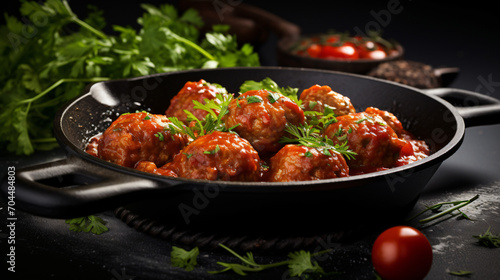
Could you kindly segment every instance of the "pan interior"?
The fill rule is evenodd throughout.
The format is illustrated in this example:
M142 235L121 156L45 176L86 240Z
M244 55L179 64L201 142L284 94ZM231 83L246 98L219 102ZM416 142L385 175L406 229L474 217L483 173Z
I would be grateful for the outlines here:
M269 76L279 85L299 88L299 93L315 84L328 85L334 90L350 98L357 111L361 111L370 106L394 113L402 122L404 127L421 140L425 140L431 149L431 160L442 155L457 147L464 133L464 126L460 117L451 106L437 98L424 94L417 89L367 77L330 71L308 69L273 67L260 67L256 68L228 68L205 70L196 70L159 74L131 79L102 82L92 86L89 93L84 94L62 109L56 119L56 134L59 140L72 151L83 156L87 156L83 151L90 138L95 135L104 131L120 114L144 110L152 113L163 114L168 106L171 98L176 95L187 81L196 81L203 79L211 83L217 83L227 88L228 92L237 93L241 84L247 80L259 81Z

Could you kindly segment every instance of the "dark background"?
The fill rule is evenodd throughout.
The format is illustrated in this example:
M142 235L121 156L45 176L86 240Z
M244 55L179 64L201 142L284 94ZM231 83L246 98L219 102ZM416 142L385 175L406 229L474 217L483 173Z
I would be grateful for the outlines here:
M402 44L405 49L405 58L426 63L436 67L447 66L459 67L461 71L460 78L452 86L475 91L481 84L481 77L487 80L491 74L491 81L500 81L500 54L498 50L500 43L500 26L499 13L493 1L417 1L413 0L359 1L324 1L314 0L286 1L252 0L200 0L222 9L228 6L244 3L253 5L271 12L299 26L304 34L323 32L330 30L345 31L355 34L356 27L363 31L378 24L385 38L394 39ZM139 28L136 19L142 15L141 3L148 3L156 5L167 3L178 5L179 1L165 0L151 0L147 1L131 0L114 1L80 0L69 0L68 2L75 13L82 18L86 15L88 5L93 5L104 11L108 24L105 32L112 32L111 25L128 25ZM269 43L262 48L261 58L264 65L272 65L276 63L274 59L274 37L270 36ZM9 1L2 9L11 14L17 14L19 5L16 1ZM500 90L482 86L479 92L499 97ZM386 17L389 5L395 6L399 12Z

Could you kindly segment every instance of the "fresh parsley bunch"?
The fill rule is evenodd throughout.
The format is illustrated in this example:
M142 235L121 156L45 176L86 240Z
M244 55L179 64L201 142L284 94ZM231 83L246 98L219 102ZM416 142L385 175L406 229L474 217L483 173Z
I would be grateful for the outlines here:
M83 20L77 17L65 0L48 0L43 3L31 1L22 1L20 9L21 19L5 14L6 25L0 27L0 53L2 64L0 71L0 144L1 153L8 152L26 156L37 150L51 149L57 145L52 132L52 123L55 113L62 104L80 94L87 84L108 79L125 78L165 72L197 68L209 68L239 66L259 66L259 59L251 45L246 44L239 48L234 36L226 34L228 26L215 26L213 30L200 39L199 28L204 24L195 10L188 10L181 14L172 5L162 5L158 7L146 4L140 6L146 11L138 20L141 30L120 26L113 26L114 35L105 34L102 30L106 24L101 10L92 8L87 18Z

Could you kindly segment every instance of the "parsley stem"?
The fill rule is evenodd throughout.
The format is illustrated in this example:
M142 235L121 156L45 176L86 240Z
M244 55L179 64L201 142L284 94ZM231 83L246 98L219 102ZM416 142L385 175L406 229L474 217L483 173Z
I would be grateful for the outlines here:
M57 81L53 84L37 95L31 98L22 100L17 104L31 103L37 100L45 95L62 84L66 82L97 82L107 80L110 78L100 77L96 77L94 78L81 79L71 78L67 78L61 79Z
M103 39L108 39L108 38L105 34L91 26L85 22L81 20L74 14L66 0L62 1L66 10L71 17L71 20L75 22L77 24L91 32L99 37Z
M475 195L474 197L468 200L466 200L444 211L438 213L427 218L419 220L420 223L426 223L441 217L465 206L469 204L479 198L479 195ZM445 204L449 204L451 203L447 203ZM434 207L429 208L430 209Z
M216 60L216 58L195 43L191 41L172 32L171 33L172 37L173 37L177 40L183 43L196 50L202 54L207 58L211 60Z
M84 21L81 20L75 16L73 16L72 19L73 21L82 27L88 30L96 35L102 39L108 39L108 38L105 34L94 28L88 24Z

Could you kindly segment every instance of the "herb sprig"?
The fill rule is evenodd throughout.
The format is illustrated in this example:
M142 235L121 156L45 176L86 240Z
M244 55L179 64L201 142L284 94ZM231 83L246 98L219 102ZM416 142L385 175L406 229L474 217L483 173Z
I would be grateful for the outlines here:
M196 247L188 251L184 249L179 247L174 246L172 247L171 256L171 261L172 265L176 267L183 268L187 271L192 271L195 267L197 264L197 258L199 254L199 250L198 247Z
M184 111L187 115L188 122L195 122L194 126L187 126L176 117L167 117L173 123L169 125L169 129L174 133L178 132L189 135L193 140L199 137L207 134L213 131L232 131L234 127L227 129L222 118L228 113L228 106L233 98L233 94L218 93L215 99L211 100L205 99L204 104L193 99L194 109L200 109L206 111L207 115L201 120L189 111L184 109Z
M239 275L245 276L250 272L257 272L276 267L283 266L288 266L290 275L291 277L302 276L306 274L328 275L335 274L338 272L326 273L320 265L315 261L310 260L312 257L331 252L331 250L326 250L311 254L310 252L302 250L288 254L288 259L284 261L268 264L260 264L256 262L252 253L248 251L245 256L242 256L226 246L222 244L218 245L223 248L242 261L239 263L234 263L218 262L216 263L226 268L218 271L208 271L212 274L215 274L232 271Z
M102 31L106 24L102 11L96 8L90 11L87 18L81 19L73 12L66 0L48 0L43 2L29 1L22 1L20 7L21 20L9 15L5 15L6 24L0 28L0 36L8 39L0 41L0 52L2 60L0 71L0 150L27 156L36 150L51 149L58 145L53 135L52 121L59 107L82 92L86 84L109 79L124 78L188 69L260 65L258 55L249 44L238 46L235 36L227 34L228 26L214 26L212 31L203 36L199 36L203 22L197 11L189 9L182 13L178 12L173 5L164 4L158 7L146 4L140 4L145 11L137 21L141 26L139 31L129 27L113 26L114 36ZM39 19L44 18L43 25Z
M428 207L408 220L412 220L416 218L429 211L436 213L429 217L419 220L419 223L427 223L434 220L438 219L455 211L458 211L461 216L467 219L470 219L466 214L459 210L460 209L466 206L479 198L479 195L476 195L470 199L466 200L462 200L446 202L441 202ZM442 206L452 206L441 212Z
M285 130L287 132L293 136L293 138L287 136L283 136L280 141L282 143L294 143L308 147L315 148L321 152L325 155L330 156L332 155L330 151L333 151L341 154L348 159L354 159L357 153L349 149L346 141L341 145L332 143L334 142L325 136L321 136L318 129L314 128L313 125L298 125L287 124Z
M490 231L491 227L488 227L488 228L485 233L478 235L472 236L477 239L478 239L478 243L484 246L492 248L500 248L500 234L495 235Z

